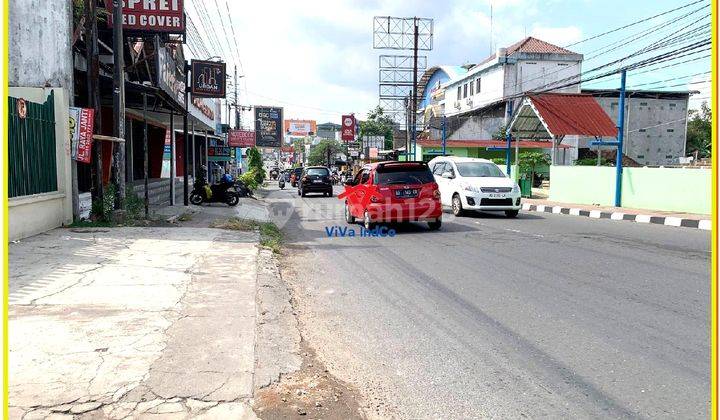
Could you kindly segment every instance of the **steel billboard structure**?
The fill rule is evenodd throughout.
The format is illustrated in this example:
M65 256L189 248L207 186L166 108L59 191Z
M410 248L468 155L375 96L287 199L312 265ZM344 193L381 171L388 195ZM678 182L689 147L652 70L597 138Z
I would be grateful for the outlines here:
M373 20L373 49L413 50L412 56L398 55L381 55L379 59L379 104L394 121L411 132L410 138L406 147L406 157L415 153L418 73L427 67L427 56L418 57L418 51L430 51L433 47L433 19L414 17L410 18L386 16L375 16Z

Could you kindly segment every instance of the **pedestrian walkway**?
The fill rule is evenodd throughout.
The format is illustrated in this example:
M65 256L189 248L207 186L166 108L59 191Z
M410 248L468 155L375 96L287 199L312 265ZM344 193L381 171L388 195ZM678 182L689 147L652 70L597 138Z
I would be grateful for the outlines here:
M85 418L256 418L248 404L253 392L255 348L257 233L201 228L169 228L57 229L10 245L9 368L10 419L69 418L81 415Z
M526 211L532 211L607 219L622 221L632 221L640 223L646 223L661 224L671 226L697 228L707 230L711 230L711 215L673 212L606 206L598 206L557 202L543 199L522 198L522 209Z

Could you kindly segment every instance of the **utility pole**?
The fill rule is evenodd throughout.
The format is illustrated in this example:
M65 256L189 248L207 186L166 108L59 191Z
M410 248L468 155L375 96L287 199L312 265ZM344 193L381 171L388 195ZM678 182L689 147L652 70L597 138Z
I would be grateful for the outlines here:
M102 123L100 108L100 95L98 83L99 74L98 40L97 19L96 2L93 0L85 0L85 6L86 22L87 26L86 33L90 36L87 43L86 60L88 64L87 79L87 89L88 107L94 109L94 130L99 131ZM103 190L102 143L98 141L92 141L93 161L93 179L92 196L93 200L101 200L104 194Z
M238 129L240 128L240 119L239 117L240 115L238 107L237 86L238 81L237 70L237 65L235 65L234 70L234 95L235 117L235 128Z
M446 157L446 136L447 118L444 114L441 118L441 123L442 143L442 155Z
M124 67L124 46L122 4L121 0L113 0L113 52L114 56L113 89L114 125L113 136L117 139L113 143L113 166L112 171L115 184L117 188L115 199L115 209L122 210L125 206L125 110ZM118 141L123 138L123 142Z
M616 178L615 201L615 207L621 207L622 187L622 156L624 136L625 102L626 78L626 69L623 69L621 73L621 84L620 91L618 121L617 125L618 131L618 140L616 156Z
M189 206L189 189L188 168L189 148L188 119L188 98L190 89L188 85L190 79L189 75L190 71L190 66L185 60L184 65L184 71L186 79L185 96L184 98L185 108L183 116L183 146L184 151L183 162L183 193L184 195L183 200L184 206Z
M414 37L413 60L413 79L412 102L411 106L412 110L411 123L412 121L412 148L413 160L416 160L416 124L417 102L417 83L418 61L418 30L419 32L418 23L418 17L413 17L414 25Z
M506 134L506 172L509 178L511 175L511 135L509 126L511 122L510 120L513 112L513 103L512 99L508 99L506 110L505 128Z

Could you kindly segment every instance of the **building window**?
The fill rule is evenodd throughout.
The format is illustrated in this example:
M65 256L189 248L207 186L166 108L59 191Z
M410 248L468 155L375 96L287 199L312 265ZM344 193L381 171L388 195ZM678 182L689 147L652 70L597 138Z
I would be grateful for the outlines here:
M476 81L476 93L480 93L481 91L481 78L477 78Z
M565 67L569 65L566 63L558 63L558 67L559 66Z
M639 129L639 132L646 132L646 129Z
M674 132L674 129L667 129L667 132Z
M470 86L469 90L470 90L469 94L472 96L474 93L474 81L472 80L469 82Z
M638 105L642 106L646 106L649 104L646 102L640 102L640 104Z
M457 100L460 100L461 98L461 91L462 87L460 86L458 86L457 89Z
M673 157L673 155L666 155L665 158L668 159L672 159Z
M671 103L670 102L669 107L676 107L676 104L675 103Z
M466 98L468 94L468 83L465 83L463 89L463 98Z
M646 157L643 155L638 155L637 158L639 159L643 159Z
M618 102L612 102L611 105L611 107L616 107L618 106Z

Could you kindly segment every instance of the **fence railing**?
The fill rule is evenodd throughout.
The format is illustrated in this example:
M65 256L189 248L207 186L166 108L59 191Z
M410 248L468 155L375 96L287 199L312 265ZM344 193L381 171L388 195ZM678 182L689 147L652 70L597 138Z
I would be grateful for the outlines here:
M49 192L57 191L57 166L54 103L54 95L52 91L43 104L25 101L26 116L22 119L18 111L18 98L8 97L8 106L9 176L9 197L17 197Z

